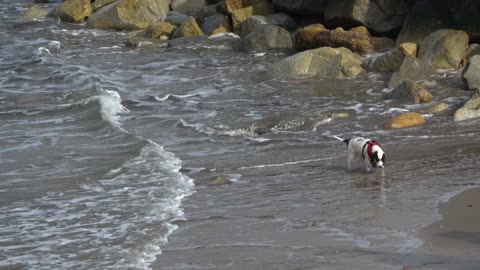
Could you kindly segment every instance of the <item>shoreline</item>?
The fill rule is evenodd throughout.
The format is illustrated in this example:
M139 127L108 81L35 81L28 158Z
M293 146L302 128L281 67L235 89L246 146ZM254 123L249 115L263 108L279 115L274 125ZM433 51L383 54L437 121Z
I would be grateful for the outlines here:
M480 249L480 187L475 187L464 191L451 198L446 202L440 204L439 208L439 212L441 219L421 229L418 236L424 243L403 260L404 269L480 269L480 257L478 257Z

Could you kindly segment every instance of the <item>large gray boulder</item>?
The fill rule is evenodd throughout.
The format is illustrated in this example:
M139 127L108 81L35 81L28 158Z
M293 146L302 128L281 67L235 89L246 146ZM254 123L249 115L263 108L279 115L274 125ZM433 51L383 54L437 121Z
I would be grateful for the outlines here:
M403 61L399 68L393 73L390 79L389 87L395 87L405 80L410 80L415 81L424 80L428 78L436 71L432 69L430 65L426 64L418 59L410 56L406 56Z
M410 80L406 80L393 89L394 90L387 95L387 99L393 99L397 101L403 102L414 103L412 104L428 103L432 101L432 97L431 93L422 86L415 82Z
M255 15L250 17L242 23L242 36L247 36L256 26L261 25L267 24L279 26L291 31L296 28L296 22L288 15L284 13L276 13L278 14L264 15L265 16L259 15Z
M189 19L189 15L188 17L187 15L177 11L170 11L165 18L164 21L169 23L178 27L182 25L183 23Z
M420 48L418 54L418 58L422 61L430 65L436 69L456 69L460 64L464 56L468 46L469 38L467 34L463 31L443 29L434 32L427 36L420 44Z
M464 0L416 0L413 5L406 18L403 26L397 39L397 44L408 42L414 42L418 43L423 40L426 36L435 31L441 29L452 29L463 30L473 39L480 37L480 1Z
M92 8L94 12L99 9L103 7L116 1L117 0L95 0L92 4Z
M258 51L275 50L279 50L283 51L290 52L294 50L292 38L290 33L285 29L281 27L273 25L259 25L249 34L244 38L244 49L248 51Z
M465 103L463 107L457 110L454 114L454 121L463 121L469 119L477 118L480 117L480 93L478 89L471 98Z
M396 70L398 70L404 59L403 53L397 48L377 56L372 56L368 58L362 63L362 67L368 71L377 72L393 72Z
M169 10L169 0L120 0L101 8L91 16L88 18L87 23L90 27L102 29L125 30L133 30L144 29L148 27L148 25L158 20L163 20L166 16Z
M469 59L475 55L480 55L480 45L476 43L474 43L469 45L466 52L465 53L464 61L467 62L468 62Z
M396 29L400 29L407 14L408 10L406 1L402 0L344 0L342 1L329 1L325 13L325 18L327 25L331 26L356 25L364 25L370 30L377 33L386 33Z
M275 77L286 77L309 76L335 78L353 77L364 71L361 65L362 61L362 57L345 48L335 48L323 47L321 48L304 51L283 59L273 64L269 71L269 75Z
M470 89L475 89L480 90L480 55L473 55L469 60L467 65L463 71L462 74L463 81L465 82L469 90Z

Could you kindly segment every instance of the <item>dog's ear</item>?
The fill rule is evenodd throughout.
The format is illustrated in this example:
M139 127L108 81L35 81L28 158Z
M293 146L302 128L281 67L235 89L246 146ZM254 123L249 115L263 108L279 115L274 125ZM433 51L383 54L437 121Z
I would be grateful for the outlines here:
M382 159L381 159L384 164L385 164L386 160L386 156L387 155L383 154Z

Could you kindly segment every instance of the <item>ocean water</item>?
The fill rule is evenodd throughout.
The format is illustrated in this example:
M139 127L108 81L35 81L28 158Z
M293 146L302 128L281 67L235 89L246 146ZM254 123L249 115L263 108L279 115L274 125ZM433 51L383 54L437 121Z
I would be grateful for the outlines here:
M431 105L401 105L385 99L387 75L366 74L353 79L334 80L313 78L283 79L270 78L265 74L271 64L286 55L234 52L229 44L238 41L236 36L216 37L201 45L157 46L135 49L123 46L129 33L94 30L82 25L66 24L51 18L32 22L23 20L26 1L2 1L0 11L0 269L399 269L403 258L422 243L417 237L418 230L439 218L436 210L439 201L478 184L479 143L477 122L453 123L450 112L469 97L457 72L443 72L424 80L434 96L434 102L447 102L451 109L445 114L431 115L426 112ZM385 174L363 172L359 164L353 172L347 172L345 147L330 135L349 137L361 135L377 139L388 154ZM402 111L420 111L427 119L427 125L403 130L382 130L383 123ZM213 185L211 179L225 177L226 185ZM346 117L335 113L349 113Z

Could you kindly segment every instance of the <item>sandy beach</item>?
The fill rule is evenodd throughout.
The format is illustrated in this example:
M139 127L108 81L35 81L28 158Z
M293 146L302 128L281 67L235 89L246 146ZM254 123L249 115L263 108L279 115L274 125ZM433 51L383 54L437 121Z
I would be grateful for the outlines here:
M461 193L440 206L440 212L442 219L422 229L419 236L425 243L414 252L414 253L406 258L404 265L410 269L480 269L480 188L474 188Z

